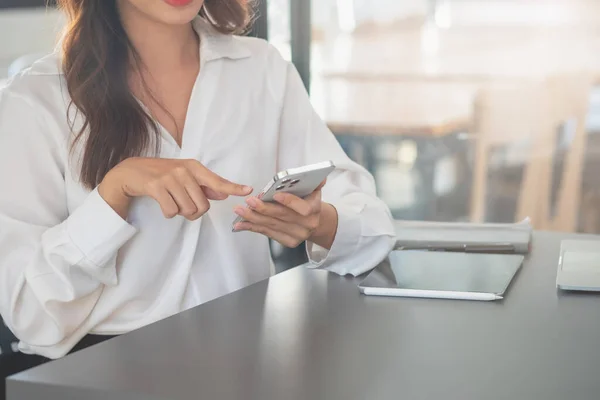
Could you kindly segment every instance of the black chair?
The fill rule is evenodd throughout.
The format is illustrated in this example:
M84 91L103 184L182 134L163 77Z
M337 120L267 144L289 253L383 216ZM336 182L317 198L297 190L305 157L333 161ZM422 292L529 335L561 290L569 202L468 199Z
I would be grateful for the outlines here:
M0 360L2 359L1 357L8 354L13 353L17 351L18 340L8 328L4 322L4 320L0 317L1 322L0 323Z
M8 328L2 319L0 323L0 400L4 400L6 395L6 383L5 379L7 377L34 367L48 361L44 358L39 356L24 356L18 352L18 340Z

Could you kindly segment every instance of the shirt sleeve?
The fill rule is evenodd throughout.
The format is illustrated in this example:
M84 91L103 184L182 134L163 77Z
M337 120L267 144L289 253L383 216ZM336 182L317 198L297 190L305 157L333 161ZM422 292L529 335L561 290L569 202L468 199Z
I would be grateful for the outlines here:
M363 168L349 159L332 133L314 110L298 73L293 65L286 63L285 84L280 125L280 143L278 159L278 170L329 160L333 160L337 168L329 177L326 185L323 190L323 201L331 204L336 208L338 216L338 225L337 232L333 245L329 251L312 243L307 243L307 252L312 265L316 267L321 267L342 275L350 274L359 275L373 268L389 254L395 243L395 236L392 217L388 208L377 196L373 177Z
M117 285L116 257L118 251L137 231L119 216L94 189L69 216L66 197L65 169L69 152L66 136L58 127L57 119L41 106L33 106L28 98L5 89L0 94L0 312L7 325L29 350L44 355L44 349L57 345L66 339L87 335L80 327L89 315L98 300L104 285Z

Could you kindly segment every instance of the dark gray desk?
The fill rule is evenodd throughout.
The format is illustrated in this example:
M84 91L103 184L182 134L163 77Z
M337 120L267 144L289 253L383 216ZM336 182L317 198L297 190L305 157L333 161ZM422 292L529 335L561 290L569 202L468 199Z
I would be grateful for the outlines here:
M533 255L521 271L504 301L498 303L372 298L360 296L353 280L299 268L148 327L14 377L8 382L9 400L132 399L218 399L269 400L356 399L535 400L591 400L600 398L600 295L562 294L555 290L555 275L559 244L563 234L536 233Z

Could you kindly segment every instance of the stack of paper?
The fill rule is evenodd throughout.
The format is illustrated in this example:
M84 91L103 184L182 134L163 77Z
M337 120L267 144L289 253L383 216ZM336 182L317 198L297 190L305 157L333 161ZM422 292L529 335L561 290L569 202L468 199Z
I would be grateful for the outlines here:
M439 222L411 221L396 221L396 249L415 249L497 253L512 253L525 254L529 252L532 230L529 219L518 223L508 224L486 224Z

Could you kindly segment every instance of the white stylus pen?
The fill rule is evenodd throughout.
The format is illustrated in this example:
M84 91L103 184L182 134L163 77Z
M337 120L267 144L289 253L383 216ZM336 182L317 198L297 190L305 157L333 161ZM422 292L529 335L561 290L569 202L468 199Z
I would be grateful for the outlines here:
M461 300L489 301L500 300L504 298L495 294L487 293L466 292L446 291L424 290L407 289L387 288L362 288L362 293L366 295L384 296L399 297L420 298L450 299Z

